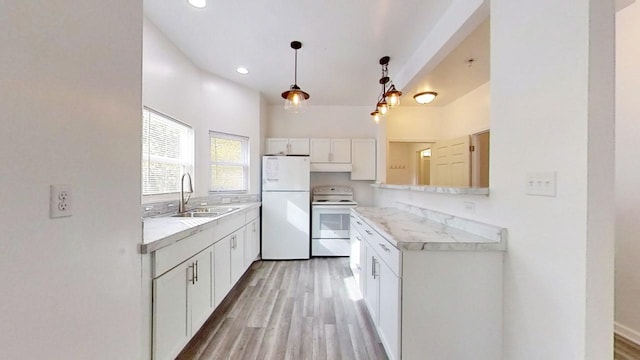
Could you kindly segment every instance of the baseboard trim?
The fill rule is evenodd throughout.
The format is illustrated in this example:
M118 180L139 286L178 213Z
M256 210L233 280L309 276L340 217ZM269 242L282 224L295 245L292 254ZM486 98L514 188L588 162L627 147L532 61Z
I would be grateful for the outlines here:
M639 346L640 346L640 333L636 331L617 322L614 322L614 331L615 333L632 342Z

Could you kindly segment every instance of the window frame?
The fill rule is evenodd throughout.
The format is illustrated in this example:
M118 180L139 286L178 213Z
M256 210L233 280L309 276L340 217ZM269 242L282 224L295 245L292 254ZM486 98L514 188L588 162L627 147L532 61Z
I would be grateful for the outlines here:
M250 151L249 147L250 145L250 137L239 135L210 130L209 133L209 164L208 168L209 176L209 194L247 194L249 191ZM214 187L212 175L212 170L214 165L242 165L243 180L242 183L244 189L221 190ZM241 144L242 158L242 162L238 163L234 162L220 162L214 161L211 157L211 148L213 139L222 139L239 141Z
M142 121L142 136L144 137L144 122L145 112L148 112L150 118L154 115L165 121L169 121L185 128L188 135L187 143L181 146L185 146L188 152L185 158L189 161L168 161L165 163L174 163L183 166L184 170L183 173L188 172L195 181L195 132L192 126L147 106L143 106ZM180 193L180 190L163 192L147 193L145 195L145 181L143 173L144 169L143 166L145 159L149 160L156 157L144 152L144 139L142 139L141 140L142 145L141 154L141 194L143 198L143 201L166 199Z

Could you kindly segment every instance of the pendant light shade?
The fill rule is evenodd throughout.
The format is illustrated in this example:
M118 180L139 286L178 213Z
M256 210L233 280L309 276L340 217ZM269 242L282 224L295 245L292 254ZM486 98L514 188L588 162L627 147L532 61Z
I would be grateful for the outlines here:
M385 116L387 113L389 109L389 107L386 101L383 99L382 101L377 104L377 111L381 114L379 115Z
M295 113L299 112L306 107L307 100L311 97L309 94L301 90L297 83L297 50L301 48L302 46L301 42L297 41L292 41L291 46L295 51L294 83L294 84L289 87L291 88L280 95L285 99L285 103L284 107L286 111L294 112Z
M376 124L379 123L380 117L380 115L377 109L371 113L373 120Z
M396 89L395 85L391 85L390 89L387 91L385 95L386 101L389 107L393 107L399 105L400 103L400 97L402 94L402 92Z

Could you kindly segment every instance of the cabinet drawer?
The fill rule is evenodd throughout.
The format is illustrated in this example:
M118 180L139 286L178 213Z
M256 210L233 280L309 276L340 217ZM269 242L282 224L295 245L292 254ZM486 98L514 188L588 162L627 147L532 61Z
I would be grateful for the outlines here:
M206 229L206 230L196 233L170 246L159 249L153 253L153 277L156 278L175 267L214 243L214 229Z
M258 218L260 213L260 209L258 208L253 208L255 209L248 210L246 213L246 218L245 223L249 223L253 220Z
M352 213L351 216L351 226L359 232L359 233L370 246L379 256L382 261L392 270L395 275L401 277L401 251L394 246L370 226L360 217Z

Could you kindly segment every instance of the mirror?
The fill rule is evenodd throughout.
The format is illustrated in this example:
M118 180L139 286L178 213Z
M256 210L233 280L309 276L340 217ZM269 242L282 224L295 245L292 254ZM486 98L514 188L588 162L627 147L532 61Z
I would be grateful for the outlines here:
M443 60L424 75L419 74L404 90L403 103L389 112L386 117L387 156L386 161L386 183L397 185L415 185L449 187L470 187L489 188L490 96L489 53L489 18L474 30L446 55ZM423 91L434 91L439 94L431 104L418 105L410 96Z

